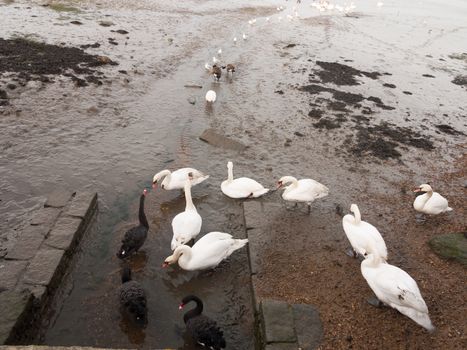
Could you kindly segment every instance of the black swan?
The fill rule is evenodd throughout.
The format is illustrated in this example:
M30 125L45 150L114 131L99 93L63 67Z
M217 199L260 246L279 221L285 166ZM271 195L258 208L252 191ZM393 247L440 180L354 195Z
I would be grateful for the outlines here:
M131 269L127 264L122 271L122 284L119 289L119 297L121 306L131 315L138 324L145 325L147 321L147 317L146 298L145 292L141 286L138 282L131 279Z
M192 301L196 302L196 307L190 311L186 312L183 318L188 331L194 340L199 344L207 348L214 350L219 350L226 347L226 343L224 338L223 333L217 325L215 321L206 316L201 314L203 310L203 303L199 297L192 295L184 297L179 307L180 311L188 302Z
M144 189L143 193L142 193L140 198L139 213L139 220L140 224L136 227L132 228L126 232L122 240L122 245L120 249L117 254L117 258L123 259L129 256L133 253L138 251L144 243L147 237L149 226L146 216L144 212L144 205L145 197L147 193L147 189Z

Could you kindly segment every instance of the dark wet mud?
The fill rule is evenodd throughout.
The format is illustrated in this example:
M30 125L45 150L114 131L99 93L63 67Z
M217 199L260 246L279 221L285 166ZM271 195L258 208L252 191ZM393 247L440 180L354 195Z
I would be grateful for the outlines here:
M53 75L61 75L69 77L75 82L77 86L85 86L89 83L93 83L98 85L102 85L102 80L106 76L95 68L108 64L113 65L119 64L106 57L88 54L80 48L54 45L23 39L14 39L6 40L0 37L0 76L8 72L10 82L6 84L11 90L15 83L24 86L29 81L34 80L38 80L42 82L53 82ZM82 78L75 76L77 75L82 76ZM0 87L3 87L0 82Z

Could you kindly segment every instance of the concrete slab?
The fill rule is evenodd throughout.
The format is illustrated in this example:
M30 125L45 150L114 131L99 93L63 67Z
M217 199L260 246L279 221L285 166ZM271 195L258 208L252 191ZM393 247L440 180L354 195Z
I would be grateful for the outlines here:
M41 245L48 230L45 226L39 225L36 226L30 225L25 226L13 248L9 250L6 256L6 259L19 260L28 260L34 257L36 253Z
M75 239L80 233L80 230L84 228L82 228L82 224L83 220L80 218L68 216L63 216L65 217L60 217L48 236L44 243L48 246L59 249L62 249L68 252L72 246Z
M311 305L303 304L292 304L295 328L298 340L299 347L303 350L312 350L317 349L322 340L323 334L323 329L318 309Z
M5 260L0 262L0 290L10 290L14 288L19 280L22 273L25 269L27 265L28 261Z
M294 326L294 320L291 306L288 303L281 301L269 299L262 299L260 306L263 323L263 329L266 343L293 343L297 342Z
M58 271L61 262L64 254L64 250L42 247L37 253L28 266L24 275L23 282L27 284L49 286L53 281L54 277Z
M43 225L46 227L51 227L54 223L59 215L60 215L61 209L57 208L49 207L43 207L35 212L31 220L30 224L33 225Z
M97 203L97 193L93 192L85 191L78 191L75 196L72 200L70 207L67 212L67 214L73 216L78 217L82 219L86 219L91 216L96 207Z
M241 151L247 148L245 145L237 141L228 138L216 132L212 129L206 129L200 137L201 140L206 142L214 146L234 150Z
M71 191L66 189L58 188L55 190L49 195L44 205L44 207L49 207L60 208L65 206L71 198L74 193L74 192Z

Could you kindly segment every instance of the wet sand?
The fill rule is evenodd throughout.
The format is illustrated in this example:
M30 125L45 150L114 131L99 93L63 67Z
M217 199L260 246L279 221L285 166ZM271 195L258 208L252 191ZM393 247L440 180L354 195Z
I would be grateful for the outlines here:
M261 2L201 2L179 5L142 1L97 5L91 1L78 5L79 11L59 11L20 1L0 8L5 25L0 28L0 37L19 35L57 45L64 41L67 46L101 44L84 49L90 54L108 56L120 65L99 67L106 77L101 85L77 86L67 77L54 77L55 83L35 81L13 90L4 87L11 79L3 75L1 89L8 92L8 106L1 106L0 133L2 153L0 158L2 247L7 250L14 242L16 229L55 186L88 187L100 192L100 225L97 233L88 237L56 312L44 341L51 344L109 345L142 344L149 348L161 340L151 332L127 341L125 329L117 330L118 314L109 306L94 309L88 305L103 305L118 284L117 263L113 256L124 228L133 225L140 188L150 185L151 176L160 169L192 165L212 175L210 181L195 191L198 198L209 198L200 211L206 224L203 232L221 228L241 233L243 223L237 202L221 197L219 186L226 173L226 160L234 160L236 176L250 176L271 187L283 175L314 178L330 187L330 196L314 205L310 216L277 208L270 243L264 252L264 274L259 278L262 295L318 305L326 329L322 349L351 348L465 348L465 304L465 267L436 258L425 243L435 234L465 231L465 137L466 131L465 87L451 82L465 72L462 41L467 33L462 19L467 10L462 2L411 4L397 2L381 7L358 4L354 14L320 13L307 5L299 5L300 19L286 20L293 4L281 1ZM351 202L359 203L363 218L379 227L387 242L390 262L408 271L417 280L438 331L431 336L393 310L375 310L364 302L371 293L360 273L359 263L343 254L347 246L337 211L346 213ZM169 222L184 205L178 194L155 194L149 202L154 238L139 276L150 289L161 274L160 261L166 252L161 249L170 239ZM419 223L415 222L410 188L427 181L448 198L455 212ZM222 46L224 60L237 64L235 77L214 84L203 67ZM246 144L249 148L241 154L209 146L197 138L208 127ZM251 322L247 292L231 299L248 310L235 309L222 320L222 302L231 296L213 296L212 311L227 327L233 318L244 317ZM97 330L89 339L71 336L74 325L89 321L87 328ZM241 280L242 252L224 267ZM204 108L204 92L214 88L219 98L212 108ZM233 325L230 340L241 343L250 330ZM178 336L171 318L168 344ZM201 84L203 89L184 88L189 83ZM113 321L101 323L99 311ZM288 7L283 14L274 9L279 5ZM109 28L101 25L102 20L114 23ZM202 279L191 286L203 289ZM242 31L248 33L248 40L240 40ZM264 199L280 203L279 196ZM257 21L252 27L247 21L255 17ZM175 293L169 299L175 301L181 296ZM128 35L110 31L122 29ZM195 106L187 102L195 97Z

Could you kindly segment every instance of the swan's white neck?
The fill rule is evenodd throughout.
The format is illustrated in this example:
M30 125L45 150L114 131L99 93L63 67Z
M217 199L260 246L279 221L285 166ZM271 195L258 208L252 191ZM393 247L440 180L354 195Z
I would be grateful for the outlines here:
M297 187L298 185L298 181L295 177L289 176L285 176L283 179L283 183L284 185L290 183L292 183L286 187L286 192L292 189Z
M381 263L381 259L377 254L373 253L371 255L370 253L362 263L362 266L370 268L374 268L379 266Z
M356 225L360 224L361 220L361 215L358 206L354 205L351 208L351 210L354 215L354 222Z
M423 208L431 197L432 197L433 193L433 191L429 191L420 196L422 201L421 204L421 208Z
M227 181L230 182L234 181L233 180L233 165L232 167L228 167L228 177Z
M186 211L191 210L196 210L192 200L191 189L191 182L192 181L188 180L185 182L184 189L186 201L186 207L185 209Z
M164 170L163 170L159 172L156 176L159 180L161 180L165 177L167 177L167 181L170 181L171 174L170 170L166 170L168 169Z
M185 269L188 265L191 259L192 255L192 248L186 245L182 245L178 247L177 247L174 252L173 257L175 261L178 261L179 266Z

